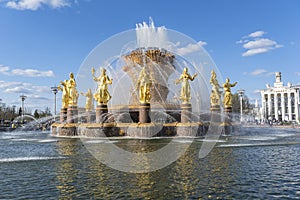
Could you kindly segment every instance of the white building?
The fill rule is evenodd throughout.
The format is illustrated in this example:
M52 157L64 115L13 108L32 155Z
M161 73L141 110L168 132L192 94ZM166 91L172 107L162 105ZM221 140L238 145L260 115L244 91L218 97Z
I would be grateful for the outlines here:
M261 90L262 106L262 114L264 119L274 119L282 121L295 121L299 124L299 113L300 95L299 91L300 89L300 85L296 86L292 86L292 84L288 82L285 87L281 79L281 72L275 72L276 80L273 87L268 84L266 85L267 89Z

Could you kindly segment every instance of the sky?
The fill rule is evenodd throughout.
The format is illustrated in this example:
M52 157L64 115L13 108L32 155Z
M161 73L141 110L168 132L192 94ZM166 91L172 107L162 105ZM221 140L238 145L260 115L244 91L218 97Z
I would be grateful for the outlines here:
M272 84L275 80L274 72L281 71L283 83L290 82L295 85L300 84L300 0L189 0L185 1L157 0L148 1L138 0L111 0L107 1L101 0L0 0L0 97L5 105L21 105L20 95L26 95L25 106L43 110L49 106L53 112L54 96L50 89L53 85L58 85L61 80L67 79L70 72L77 73L81 64L88 55L97 45L114 35L124 31L134 29L137 23L148 22L151 16L156 26L164 26L168 29L179 31L199 42L210 55L224 78L229 77L232 82L238 81L237 86L231 90L235 92L242 88L253 103L256 99L260 100L259 90L264 89L267 83ZM60 104L61 93L58 93L58 111Z

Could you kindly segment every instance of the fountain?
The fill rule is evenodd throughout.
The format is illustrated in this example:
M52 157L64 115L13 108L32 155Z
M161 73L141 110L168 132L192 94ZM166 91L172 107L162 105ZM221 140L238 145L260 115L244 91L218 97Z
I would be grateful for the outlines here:
M215 94L209 98L209 83L216 85L208 79L212 69L216 77L218 70L204 49L196 42L177 32L171 31L163 27L156 28L152 20L148 23L138 24L136 30L122 33L104 42L92 51L82 65L76 80L70 74L70 80L63 81L59 89L63 91L63 101L60 120L52 125L52 135L61 136L103 137L118 136L142 137L173 136L201 136L205 135L211 120L215 122L214 116L221 115L220 96L221 94L214 89ZM86 109L81 109L77 102L82 104L82 97L86 97ZM98 75L94 66L102 66ZM96 111L94 109L92 97L97 103ZM221 126L221 117L214 125ZM79 99L77 90L83 95ZM90 88L95 88L93 95ZM208 100L213 98L215 99L213 103ZM229 119L225 122L229 124ZM81 91L89 91L84 93Z

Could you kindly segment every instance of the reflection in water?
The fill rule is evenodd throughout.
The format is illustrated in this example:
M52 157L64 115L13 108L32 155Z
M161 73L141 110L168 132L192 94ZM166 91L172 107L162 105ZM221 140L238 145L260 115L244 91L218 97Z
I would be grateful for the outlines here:
M112 169L101 163L91 155L80 139L57 138L58 141L49 139L47 134L8 135L0 133L0 151L5 153L0 154L0 199L276 199L295 199L300 197L300 135L298 130L287 130L283 132L267 129L253 130L249 132L238 133L227 138L222 138L222 142L217 143L216 147L203 159L198 158L199 149L202 144L201 140L196 139L188 149L177 161L162 169L148 173L125 173ZM152 152L170 143L170 140L140 140L132 139L126 140L122 139L116 141L118 147L133 152ZM146 167L151 166L152 162L142 155L138 161ZM98 141L91 144L96 147L101 145L104 150L109 140ZM183 143L178 142L171 143L180 147ZM32 160L32 158L43 158L43 160ZM108 152L97 152L101 154Z
M77 191L76 189L76 185L75 181L78 174L78 171L74 165L74 164L73 160L69 159L63 159L57 163L56 170L56 174L58 182L58 184L56 187L60 192L60 198L70 198L75 197ZM60 140L57 144L57 149L60 155L71 157L77 154L78 148L76 148L76 142L75 144L73 140Z

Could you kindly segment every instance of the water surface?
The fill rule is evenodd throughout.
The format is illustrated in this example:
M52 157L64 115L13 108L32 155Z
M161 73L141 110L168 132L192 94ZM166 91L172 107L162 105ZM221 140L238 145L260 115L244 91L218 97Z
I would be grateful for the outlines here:
M294 129L246 128L226 137L219 138L215 147L205 158L199 159L198 154L204 139L199 138L195 139L189 149L177 161L162 169L153 172L136 174L123 172L112 169L101 163L90 154L80 139L76 138L61 138L51 137L48 132L0 132L0 199L63 199L67 198L78 199L199 199L254 199L300 199L300 130ZM129 139L96 140L89 142L99 145L106 145L111 142L121 148L133 151L154 151L171 142L176 142L176 145L184 145L188 140L184 138L175 141L165 138L149 140ZM144 162L146 168L151 163Z

